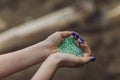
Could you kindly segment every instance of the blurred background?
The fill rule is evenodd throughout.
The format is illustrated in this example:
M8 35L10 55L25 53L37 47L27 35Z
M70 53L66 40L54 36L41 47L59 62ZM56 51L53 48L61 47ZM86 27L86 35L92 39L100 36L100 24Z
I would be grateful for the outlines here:
M81 36L85 38L85 39L89 44L92 50L93 55L97 58L97 61L86 66L82 68L75 69L65 68L59 69L56 73L53 79L54 80L120 80L120 0L0 0L0 54L3 54L21 49L22 49L29 46L39 42L43 40L51 34L57 31L64 31L66 30L75 31L79 32ZM40 64L35 66L34 66L17 73L14 74L2 80L30 80L30 79L37 70Z

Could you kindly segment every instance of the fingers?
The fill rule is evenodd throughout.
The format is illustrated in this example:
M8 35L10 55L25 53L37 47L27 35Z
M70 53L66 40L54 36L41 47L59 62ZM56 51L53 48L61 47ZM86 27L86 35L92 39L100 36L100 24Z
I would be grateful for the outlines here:
M81 64L85 65L83 64L87 64L91 62L95 62L96 60L96 58L94 57L79 57L78 61L77 59L77 64L81 65Z
M88 56L92 55L91 54L91 50L89 46L85 40L76 32L72 32L72 35L76 41L76 43L79 47L83 49L83 50L86 54Z
M81 48L83 49L84 53L87 53L84 55L89 56L91 56L91 50L89 46L85 40L76 32L72 31L73 32L69 31L63 31L61 32L57 32L61 34L62 38L64 38L68 37L72 35L72 37L76 40L76 44Z
M96 58L92 57L87 57L83 56L85 57L79 57L74 55L68 54L59 53L55 54L58 56L55 57L57 61L57 59L60 60L60 66L63 67L81 67L85 65L83 64L86 64L90 62L95 62L96 60ZM54 54L53 53L53 55L54 55Z
M81 57L81 61L79 61L83 64L86 64L90 62L95 62L96 60L96 58L94 57Z
M91 50L88 44L87 43L87 42L82 43L84 44L80 44L81 48L85 51L84 52L87 56L91 56Z
M77 40L81 37L80 36L76 31L75 33L73 30L72 35L75 40Z
M61 34L62 38L65 38L71 36L71 33L73 32L69 31L62 31Z
M95 62L96 60L96 58L94 57L74 57L74 59L71 59L75 61L74 63L76 67L81 67L85 65L86 64L90 63L91 62Z
M89 56L89 57L85 55L82 57L75 56L70 54L65 54L63 55L68 57L65 59L69 59L70 61L74 61L75 63L79 65L83 64L83 65L88 63L91 62L95 62L96 60L96 58L92 56ZM85 54L87 54L86 52Z

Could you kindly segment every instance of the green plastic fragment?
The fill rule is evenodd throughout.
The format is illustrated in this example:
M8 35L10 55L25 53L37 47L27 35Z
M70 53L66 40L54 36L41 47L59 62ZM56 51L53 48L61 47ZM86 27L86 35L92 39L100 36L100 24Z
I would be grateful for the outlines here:
M77 46L74 39L70 37L66 38L58 47L58 52L72 54L78 56L83 56L83 50Z

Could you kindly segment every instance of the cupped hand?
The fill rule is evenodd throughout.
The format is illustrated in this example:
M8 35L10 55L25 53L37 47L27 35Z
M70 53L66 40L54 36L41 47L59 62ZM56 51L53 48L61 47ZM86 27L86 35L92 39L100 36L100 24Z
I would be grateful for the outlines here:
M53 51L50 53L56 53L54 54L53 54L49 57L52 57L53 60L54 58L57 62L57 60L61 62L60 63L59 66L61 67L65 67L63 66L68 67L77 67L84 66L82 65L89 63L89 62L93 62L97 59L93 57L92 58L91 50L89 46L85 40L76 32L66 31L62 31L64 32L57 32L48 37L45 41L47 41L49 45L48 45L51 51ZM58 44L59 46L60 44L64 39L65 38L69 36L70 36L72 35L76 40L76 42L77 46L78 46L83 49L84 52L82 57L69 54L66 54L58 52L57 51Z
M83 64L89 64L87 63L93 62L97 59L96 58L91 56L86 56L85 54L88 54L86 53L85 52L84 57L83 55L82 57L69 54L65 54L57 52L56 54L53 54L48 57L52 59L49 59L49 60L53 59L51 60L55 62L59 65L56 66L61 67L81 67L85 65Z
M47 44L47 47L49 50L51 54L57 52L57 48L64 39L65 38L70 36L72 32L70 31L63 31L59 32L60 31L56 32L49 36L44 42L48 43Z

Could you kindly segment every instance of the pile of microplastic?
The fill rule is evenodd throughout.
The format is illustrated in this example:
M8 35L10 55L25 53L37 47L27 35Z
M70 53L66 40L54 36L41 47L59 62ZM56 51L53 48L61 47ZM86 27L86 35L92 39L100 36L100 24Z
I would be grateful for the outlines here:
M76 45L75 41L76 40L70 37L69 37L65 39L64 40L58 47L58 52L72 54L78 56L82 56L83 54L83 50Z

